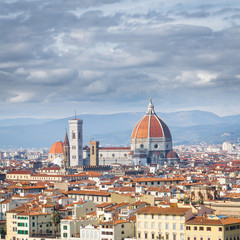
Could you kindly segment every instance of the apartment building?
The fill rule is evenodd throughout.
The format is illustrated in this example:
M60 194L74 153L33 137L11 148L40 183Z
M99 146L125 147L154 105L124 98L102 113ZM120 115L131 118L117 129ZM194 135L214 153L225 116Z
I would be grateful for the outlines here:
M231 217L227 217L222 215L215 216L217 215L207 215L205 216L201 216L195 217L187 221L186 222L186 240L239 240L240 232L240 219Z
M83 191L69 191L68 193L68 197L75 199L75 200L80 201L85 200L92 201L99 204L105 202L111 202L111 193L110 193L103 191L85 190L81 190Z
M154 206L149 206L141 209L137 211L136 220L136 238L140 240L152 239L177 240L185 240L185 221L193 217L192 210L189 208L176 208L170 207L166 208L162 208Z
M48 236L52 235L53 229L51 221L51 216L53 216L49 213L37 212L32 213L27 211L21 212L12 211L8 212L7 213L7 231L6 240L17 240L19 239L24 240L28 240L29 237L33 237Z

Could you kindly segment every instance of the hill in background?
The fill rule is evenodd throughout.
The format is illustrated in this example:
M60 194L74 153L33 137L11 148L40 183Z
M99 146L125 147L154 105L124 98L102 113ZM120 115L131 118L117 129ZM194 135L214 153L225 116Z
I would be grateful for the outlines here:
M170 113L158 113L158 116L164 120L169 127L172 134L174 145L185 144L196 144L201 142L205 142L209 144L218 143L225 141L237 141L240 137L240 115L229 116L225 117L220 117L210 112L198 111L182 111ZM22 148L39 148L46 147L50 148L55 141L62 140L63 142L66 127L68 130L68 120L73 118L72 117L54 120L48 119L21 118L0 120L0 149L24 147ZM139 119L144 116L144 113L136 112L127 112L129 113L105 114L86 114L77 117L83 120L83 136L84 144L88 145L90 139L98 140L102 146L130 146L131 131Z

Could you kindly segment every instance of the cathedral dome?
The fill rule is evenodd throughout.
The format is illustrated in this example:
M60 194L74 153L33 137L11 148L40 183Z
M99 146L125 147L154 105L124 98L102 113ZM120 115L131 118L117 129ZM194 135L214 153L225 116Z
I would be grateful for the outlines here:
M49 154L63 154L63 143L60 141L58 141L54 143L50 149Z
M177 159L179 158L178 154L174 151L169 151L167 154L166 158L170 159L170 158L174 159L172 158Z
M168 127L164 122L163 120L158 117L154 111L154 107L150 98L150 102L148 106L148 110L144 117L140 119L138 123L135 126L133 130L131 138L134 139L153 138L171 138L171 134Z

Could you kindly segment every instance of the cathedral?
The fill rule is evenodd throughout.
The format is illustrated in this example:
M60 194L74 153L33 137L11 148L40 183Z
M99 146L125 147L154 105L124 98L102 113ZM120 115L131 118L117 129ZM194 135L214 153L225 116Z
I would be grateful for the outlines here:
M155 113L154 106L151 98L150 100L146 114L139 120L133 129L131 137L131 147L99 147L99 142L95 141L90 141L90 147L85 147L83 150L82 137L82 127L83 121L75 117L75 119L69 121L69 140L66 132L64 143L58 142L54 143L49 152L49 160L58 165L62 165L64 167L89 166L110 165L117 163L127 165L142 165L146 166L150 164L157 164L160 166L171 166L179 162L179 158L176 152L173 151L172 146L172 139L170 131L165 122Z
M172 139L170 131L168 127L162 119L158 117L154 110L154 106L151 97L146 114L141 118L135 126L132 132L131 141L131 151L133 162L136 165L140 164L144 165L151 164L169 165L173 165L178 162L179 162L179 158L177 154L172 150Z

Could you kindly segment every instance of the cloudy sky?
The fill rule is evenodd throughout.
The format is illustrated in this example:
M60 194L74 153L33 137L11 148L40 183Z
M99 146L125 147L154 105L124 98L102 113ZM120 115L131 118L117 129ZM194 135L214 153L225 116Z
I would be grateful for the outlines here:
M134 111L145 111L148 104L148 99L152 96L156 111L167 112L196 109L210 111L220 115L240 114L240 0L223 1L175 0L168 1L162 0L38 0L0 0L0 118L15 117L64 117L73 115L76 108L78 114L89 113L104 113Z

